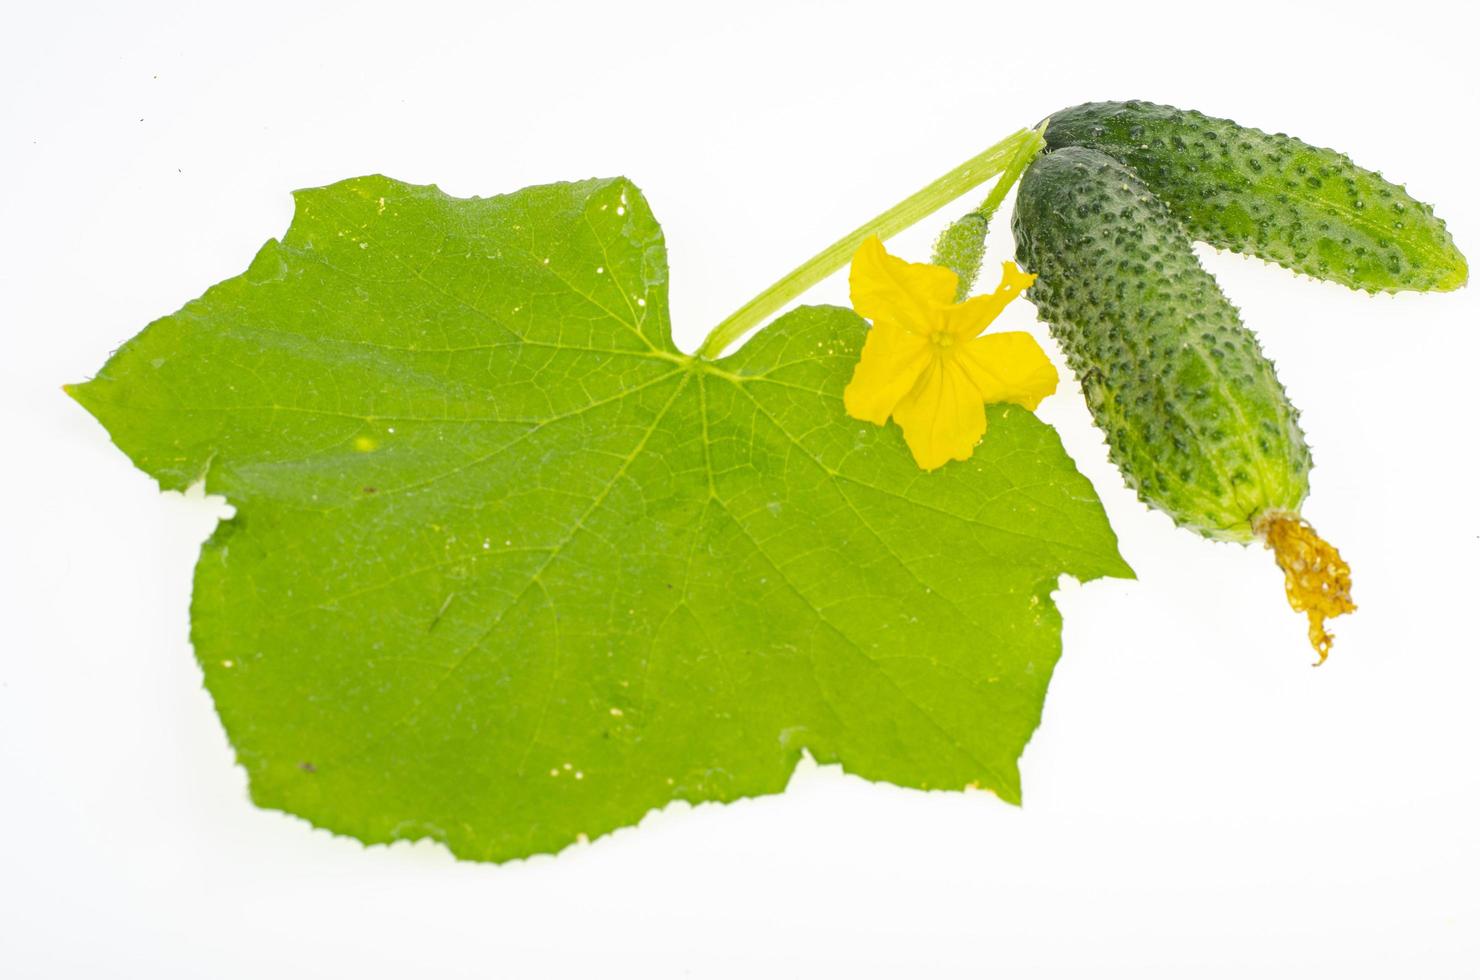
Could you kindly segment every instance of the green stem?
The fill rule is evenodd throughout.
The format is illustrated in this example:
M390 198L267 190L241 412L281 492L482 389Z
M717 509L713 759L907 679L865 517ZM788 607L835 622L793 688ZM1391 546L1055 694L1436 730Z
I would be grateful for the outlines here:
M697 351L697 357L713 360L732 344L788 303L846 264L862 241L872 233L887 238L905 229L1004 170L1016 157L1024 142L1034 140L1035 134L1027 130L1021 130L971 158L920 190L831 244L743 305L714 328Z

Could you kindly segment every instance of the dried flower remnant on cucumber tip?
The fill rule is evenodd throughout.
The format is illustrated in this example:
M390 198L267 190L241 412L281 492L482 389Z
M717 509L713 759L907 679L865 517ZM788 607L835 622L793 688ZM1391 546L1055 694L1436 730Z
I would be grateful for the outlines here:
M1264 515L1255 522L1255 531L1274 552L1276 561L1285 574L1286 595L1290 605L1296 612L1305 612L1309 621L1309 639L1320 658L1317 663L1324 663L1331 648L1334 637L1325 627L1326 620L1354 611L1356 607L1352 600L1350 567L1334 546L1323 540L1307 522L1297 514L1274 511Z

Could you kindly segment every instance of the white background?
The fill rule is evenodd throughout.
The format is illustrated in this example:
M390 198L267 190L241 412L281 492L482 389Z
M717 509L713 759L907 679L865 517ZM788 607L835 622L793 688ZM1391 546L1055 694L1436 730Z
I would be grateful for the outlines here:
M594 844L504 867L457 863L433 843L369 848L250 805L187 643L187 602L194 554L223 508L219 501L156 492L58 386L84 378L141 326L243 268L261 242L287 227L291 189L373 171L478 195L559 179L628 174L644 188L668 235L678 342L691 350L710 324L821 245L1017 127L1081 100L1142 98L1192 107L1340 148L1435 204L1472 258L1480 256L1474 32L1456 4L1177 4L1157 12L1119 4L806 3L652 6L610 0L589 6L472 4L30 4L8 8L0 35L0 930L0 973L7 977L528 976L1480 977L1480 643L1474 633L1480 551L1476 435L1477 294L1369 298L1236 256L1204 254L1277 363L1317 455L1307 516L1352 561L1360 613L1341 621L1331 663L1318 671L1268 552L1208 543L1141 507L1121 485L1072 383L1041 408L1100 492L1139 580L1064 588L1065 652L1024 766L1026 806L1016 810L984 794L916 793L804 765L786 794L730 806L674 807ZM923 260L939 220L896 239L895 249ZM845 301L837 276L807 299ZM1019 303L1005 324L1032 325L1032 307ZM998 224L992 257L1008 255L1006 222Z

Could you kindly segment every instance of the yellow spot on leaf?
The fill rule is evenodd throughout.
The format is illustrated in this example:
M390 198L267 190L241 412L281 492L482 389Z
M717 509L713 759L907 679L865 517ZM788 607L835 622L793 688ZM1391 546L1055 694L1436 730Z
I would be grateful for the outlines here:
M369 452L373 451L377 448L378 444L376 440L370 437L361 435L355 438L353 444L354 448L360 452Z

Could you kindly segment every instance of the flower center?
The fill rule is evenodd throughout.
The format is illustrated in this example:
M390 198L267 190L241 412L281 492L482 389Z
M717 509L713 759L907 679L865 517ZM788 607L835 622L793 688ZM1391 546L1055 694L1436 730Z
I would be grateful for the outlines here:
M955 339L953 335L947 330L938 330L930 336L931 343L939 350L943 351L952 347Z

